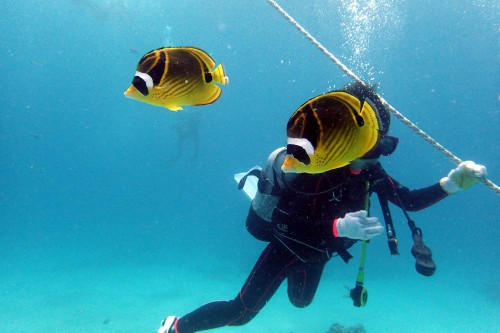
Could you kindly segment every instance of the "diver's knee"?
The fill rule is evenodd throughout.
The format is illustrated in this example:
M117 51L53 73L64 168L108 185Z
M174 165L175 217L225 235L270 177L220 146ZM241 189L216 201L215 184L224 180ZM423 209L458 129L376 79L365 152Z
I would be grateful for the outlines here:
M290 297L290 301L292 304L293 305L298 308L304 308L308 306L312 303L312 299L310 300L299 299Z
M258 311L253 311L245 307L245 306L239 297L238 298L232 301L231 300L233 311L234 311L233 316L233 320L227 325L234 326L239 326L244 325L251 321L258 313Z
M304 308L310 305L311 303L296 302L292 302L293 305L298 308Z
M240 317L236 320L228 324L231 326L241 326L246 324L252 320L257 314L258 313L248 312L250 311L245 311L242 315L241 317Z

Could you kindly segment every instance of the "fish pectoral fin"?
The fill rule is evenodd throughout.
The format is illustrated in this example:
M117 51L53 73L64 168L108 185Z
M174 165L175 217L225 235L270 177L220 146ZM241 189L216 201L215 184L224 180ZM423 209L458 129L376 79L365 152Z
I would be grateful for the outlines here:
M180 110L184 110L183 109L181 106L172 104L165 104L162 106L172 111L176 112Z

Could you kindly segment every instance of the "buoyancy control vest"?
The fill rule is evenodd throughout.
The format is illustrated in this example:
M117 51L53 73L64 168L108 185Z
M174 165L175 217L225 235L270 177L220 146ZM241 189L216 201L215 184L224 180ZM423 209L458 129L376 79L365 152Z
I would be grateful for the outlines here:
M258 182L258 190L252 204L247 222L247 228L252 235L261 240L269 241L274 238L280 241L298 256L302 254L305 260L311 257L316 257L318 252L324 253L328 257L337 251L346 262L350 257L346 250L357 241L349 239L333 237L332 228L333 220L338 217L343 217L346 213L365 209L366 183L362 177L351 174L348 166L320 174L303 174L283 173L280 168L286 153L285 148L279 148L271 154Z

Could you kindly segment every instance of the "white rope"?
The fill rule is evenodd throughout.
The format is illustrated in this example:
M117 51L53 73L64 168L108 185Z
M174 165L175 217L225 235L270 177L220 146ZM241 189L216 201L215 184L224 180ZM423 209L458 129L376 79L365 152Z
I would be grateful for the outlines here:
M308 39L339 67L344 72L354 80L361 84L366 85L360 78L329 51L294 19L273 0L265 0L271 5L291 23ZM435 140L404 116L384 99L379 95L378 95L381 101L392 114L404 124L442 153L457 165L464 162ZM488 179L484 178L481 181L487 186L498 194L500 193L500 187L496 185Z

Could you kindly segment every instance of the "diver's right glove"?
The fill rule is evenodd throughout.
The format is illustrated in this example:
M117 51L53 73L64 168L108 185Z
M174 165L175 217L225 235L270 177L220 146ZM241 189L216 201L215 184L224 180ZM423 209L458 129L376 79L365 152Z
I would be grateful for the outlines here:
M346 237L351 239L364 240L368 240L380 234L384 231L384 228L377 217L368 217L368 213L364 209L356 212L347 213L344 218L338 218L333 221L333 233L335 237Z
M440 185L448 194L452 194L463 189L467 189L475 184L479 181L486 178L487 173L485 166L477 164L472 161L467 161L459 164L458 167L450 171L447 177L443 177L440 181Z

